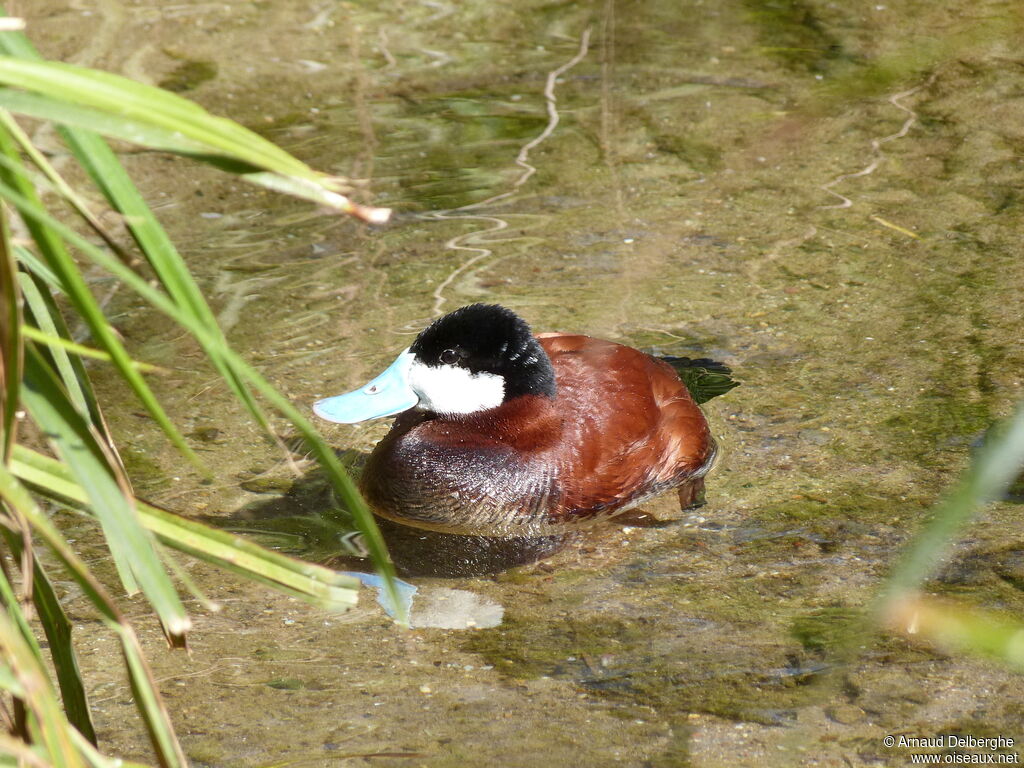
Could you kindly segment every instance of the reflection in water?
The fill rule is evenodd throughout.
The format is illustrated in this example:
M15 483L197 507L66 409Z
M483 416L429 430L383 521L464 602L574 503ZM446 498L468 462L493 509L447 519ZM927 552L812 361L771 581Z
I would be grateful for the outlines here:
M400 575L410 577L420 576L465 577L497 573L516 566L528 564L552 555L579 539L582 534L572 533L534 537L517 537L497 538L441 533L413 528L385 520L379 520L378 524Z

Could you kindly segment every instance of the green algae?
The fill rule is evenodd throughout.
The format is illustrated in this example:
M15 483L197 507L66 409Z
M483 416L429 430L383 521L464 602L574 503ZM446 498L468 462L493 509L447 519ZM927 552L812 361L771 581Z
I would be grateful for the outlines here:
M588 659L600 658L604 654L620 651L625 647L644 638L649 630L643 623L612 617L595 616L572 618L548 626L539 632L532 622L519 620L513 616L506 618L501 628L476 632L465 645L468 650L479 654L496 668L513 678L526 678L565 673L568 668L588 666Z
M748 18L758 29L766 53L794 69L818 72L827 70L834 61L847 55L839 38L834 35L820 16L815 3L802 0L744 0Z
M163 466L156 461L149 452L142 450L129 444L121 446L119 451L121 459L127 473L140 492L151 493L171 487L172 482Z
M820 695L807 685L817 677L814 668L791 667L765 668L765 659L731 646L726 654L702 646L691 647L685 656L657 653L651 639L663 630L656 619L625 620L583 615L537 627L534 623L507 616L502 628L477 632L466 644L466 648L484 657L501 672L513 679L545 677L568 680L586 692L616 701L655 707L664 716L674 717L696 712L769 724L786 721L795 708L807 704Z
M791 626L791 634L806 650L821 653L825 653L841 649L849 640L853 632L860 628L863 617L862 611L843 606L827 606L795 617Z
M212 61L204 61L186 60L177 65L166 77L159 81L158 85L167 90L178 93L188 92L215 78L218 73L218 65Z

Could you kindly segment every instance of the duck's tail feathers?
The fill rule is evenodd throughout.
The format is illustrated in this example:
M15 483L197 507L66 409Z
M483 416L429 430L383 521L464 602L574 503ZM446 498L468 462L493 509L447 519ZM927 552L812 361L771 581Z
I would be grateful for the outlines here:
M707 358L693 358L669 356L659 357L673 367L698 405L713 398L724 394L741 383L732 378L732 370L724 364Z

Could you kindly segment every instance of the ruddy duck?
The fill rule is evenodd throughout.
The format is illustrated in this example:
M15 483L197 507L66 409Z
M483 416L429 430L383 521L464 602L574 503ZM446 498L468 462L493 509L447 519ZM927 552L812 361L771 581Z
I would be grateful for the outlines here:
M667 362L624 345L580 335L557 333L532 334L526 322L507 308L474 303L440 318L427 327L387 370L360 390L318 401L313 411L326 420L345 424L397 415L393 426L369 457L359 486L375 514L410 526L449 533L489 536L532 536L563 530L564 525L617 515L668 489L678 488L681 506L689 507L702 498L704 476L713 464L717 449L702 412L674 368ZM725 376L725 390L736 385Z

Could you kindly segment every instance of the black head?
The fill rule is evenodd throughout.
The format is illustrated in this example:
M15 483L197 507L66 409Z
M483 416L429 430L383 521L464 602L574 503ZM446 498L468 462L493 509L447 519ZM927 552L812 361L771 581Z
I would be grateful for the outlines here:
M453 366L464 369L473 374L485 373L501 376L505 383L505 400L527 394L554 397L556 392L554 369L547 355L533 335L527 323L512 311L498 305L474 304L456 310L436 320L420 334L410 348L418 361L430 367Z

